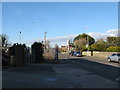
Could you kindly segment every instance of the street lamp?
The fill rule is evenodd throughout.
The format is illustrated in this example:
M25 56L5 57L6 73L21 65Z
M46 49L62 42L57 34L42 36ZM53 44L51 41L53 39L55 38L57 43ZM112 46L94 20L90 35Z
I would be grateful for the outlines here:
M87 55L88 57L89 45L89 40L88 31L89 27L87 25L85 28L87 32L87 42L86 46L87 50Z
M21 33L23 32L19 31L19 42L21 45Z

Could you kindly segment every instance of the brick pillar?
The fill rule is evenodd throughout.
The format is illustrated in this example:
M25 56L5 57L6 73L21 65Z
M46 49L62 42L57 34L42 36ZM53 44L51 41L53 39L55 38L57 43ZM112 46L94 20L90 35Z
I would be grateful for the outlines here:
M25 54L24 47L21 45L19 45L15 47L15 62L16 66L21 66L25 65L26 61L25 58Z

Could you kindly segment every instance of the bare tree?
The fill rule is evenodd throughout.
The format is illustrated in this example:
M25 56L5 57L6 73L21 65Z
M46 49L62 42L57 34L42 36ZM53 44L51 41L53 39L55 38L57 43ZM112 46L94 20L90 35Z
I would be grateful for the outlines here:
M2 34L1 36L0 34L1 43L2 41L2 46L7 46L8 44L8 36L6 34Z
M85 48L82 47L86 45L86 39L84 38L81 39L77 40L74 41L75 48L76 46L76 51L78 51L83 52L81 51Z

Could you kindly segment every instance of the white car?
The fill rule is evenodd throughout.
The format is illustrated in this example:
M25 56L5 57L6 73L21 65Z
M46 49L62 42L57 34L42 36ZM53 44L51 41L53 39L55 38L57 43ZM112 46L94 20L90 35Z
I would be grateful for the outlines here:
M109 62L113 61L120 62L120 52L119 54L117 53L113 53L112 55L108 56L108 60Z

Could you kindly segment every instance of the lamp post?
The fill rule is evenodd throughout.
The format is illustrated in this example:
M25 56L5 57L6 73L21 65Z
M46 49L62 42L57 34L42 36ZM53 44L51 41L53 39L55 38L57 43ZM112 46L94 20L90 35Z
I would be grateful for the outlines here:
M21 45L21 33L23 32L19 31L19 42Z
M87 55L88 57L89 45L89 40L88 31L89 27L87 25L85 28L87 32L87 42L86 46L87 50Z

